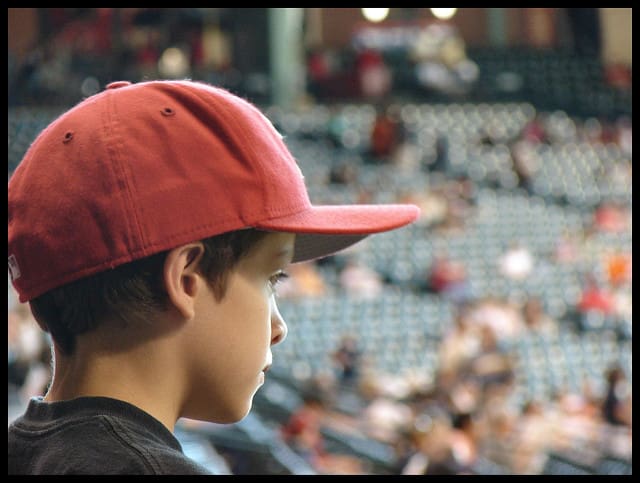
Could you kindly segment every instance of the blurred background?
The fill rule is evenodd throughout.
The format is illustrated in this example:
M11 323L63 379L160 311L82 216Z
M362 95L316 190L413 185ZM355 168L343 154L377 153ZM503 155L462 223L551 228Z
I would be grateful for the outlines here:
M114 81L189 78L221 86L257 104L280 130L303 171L314 203L414 202L422 207L420 220L408 228L372 237L339 255L291 267L291 277L281 285L279 307L290 328L286 342L274 348L274 364L249 416L237 424L224 426L181 419L176 432L187 454L220 474L631 474L632 210L631 8L377 8L8 8L8 178L37 134L59 114ZM48 341L8 284L8 422L22 411L29 397L44 394L50 377Z

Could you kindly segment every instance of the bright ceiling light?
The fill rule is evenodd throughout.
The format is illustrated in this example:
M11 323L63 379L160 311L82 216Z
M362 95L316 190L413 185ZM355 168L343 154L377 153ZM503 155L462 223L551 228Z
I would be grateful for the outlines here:
M456 14L457 8L431 8L430 10L435 17L442 20L447 20L451 18Z
M383 20L388 16L390 8L362 8L362 13L364 17L368 20L372 22L379 22Z

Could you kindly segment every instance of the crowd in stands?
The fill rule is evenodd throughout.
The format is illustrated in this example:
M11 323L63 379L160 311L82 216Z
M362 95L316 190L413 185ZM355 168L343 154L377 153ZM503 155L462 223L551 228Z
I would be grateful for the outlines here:
M626 340L631 338L631 244L610 242L610 236L630 241L631 199L602 197L597 203L577 205L581 222L559 232L541 252L516 234L499 242L503 245L488 262L494 266L493 274L515 288L539 276L546 263L574 271L573 293L567 286L562 310L549 312L544 295L525 292L514 299L501 294L476 296L473 277L465 265L468 259L449 253L445 244L431 255L429 264L414 270L411 280L398 280L374 263L363 263L357 252L340 260L310 265L303 270L327 277L326 265L333 262L337 277L329 279L336 287L324 285L324 294L339 290L355 300L368 295L374 298L394 284L414 292L435 295L453 306L456 316L439 340L434 384L426 384L416 375L394 378L366 363L373 354L361 353L362 367L356 389L364 402L362 412L347 425L368 437L389 443L397 452L393 471L407 474L468 473L489 472L519 474L538 474L553 471L553 458L579 453L573 462L597 471L598 458L615 455L623 459L631 452L631 415L630 366L623 368L614 354L597 374L571 385L556 383L551 390L514 402L513 397L523 366L536 361L521 360L512 348L527 339L555 341L569 333L589 336ZM553 129L550 113L535 113L511 142L512 168L519 180L510 187L527 197L542 197L533 185L537 174L534 160L522 161L541 144L557 149L575 143L617 147L618 157L613 161L602 160L602 169L595 176L608 172L631 173L631 153L625 140L630 135L628 122L616 122L604 125L593 120L575 121L573 135L569 140ZM398 193L399 199L420 200L423 211L420 222L429 232L448 239L469 236L469 228L482 209L477 195L488 179L475 180L458 172L440 177L449 164L439 159L437 170L429 163L413 163L415 172L428 172L436 182L427 190ZM357 173L368 165L401 166L397 153L406 142L397 112L392 110L371 115L371 143L364 149L360 164L350 168L349 175L336 182L362 190ZM542 203L561 209L577 207L561 196L548 196ZM611 317L614 325L589 326L587 320ZM494 146L506 142L494 135L478 141ZM621 191L630 195L629 182L616 175ZM294 275L287 283L298 287L297 298L305 296ZM324 406L327 425L336 416ZM447 156L434 146L434 159ZM345 388L336 375L336 392ZM554 351L545 356L553 367ZM382 132L379 145L372 141ZM612 404L619 413L612 417ZM385 351L384 342L376 348Z
M630 232L630 202L606 199L586 209L583 223L572 231L566 228L553 242L547 257L551 263L572 267L588 267L595 261L601 264L585 271L572 304L557 316L547 311L543 297L533 294L515 301L500 294L477 296L467 259L449 251L447 243L435 248L427 264L413 269L414 276L403 280L393 276L362 255L371 249L365 244L339 257L291 266L291 277L281 285L282 306L339 292L354 300L375 300L393 285L416 294L437 297L452 308L454 316L439 336L431 381L417 367L410 378L393 377L378 368L369 353L359 344L362 334L346 334L330 356L332 370L308 374L305 383L313 382L313 390L304 390L301 404L279 430L279 435L319 473L343 474L377 472L367 459L327 449L323 428L363 436L394 448L392 463L384 471L406 474L463 474L490 471L518 474L544 473L550 454L582 450L582 455L616 445L623 456L630 451L631 419L631 393L630 368L613 363L603 369L598 384L586 379L580 390L559 385L551 392L514 403L513 395L524 363L513 350L517 342L533 335L552 339L568 329L580 334L590 330L587 320L610 317L629 322L627 337L631 334L631 246L618 245L609 247L598 238ZM396 196L421 201L423 212L419 224L427 235L449 240L467 236L474 219L482 213L478 194L484 183L459 173L447 174L448 163L440 164L446 153L433 147L439 170L428 163L418 162L411 168L436 180L426 193L404 190ZM48 340L37 328L27 307L18 303L9 289L9 383L21 402L44 391L49 378ZM397 163L396 151L408 140L385 135L386 146L372 147L380 129L374 119L371 124L372 142L362 151L361 163L341 164L341 171L328 174L326 184L362 191L361 176L368 169ZM540 268L539 255L526 242L508 239L488 262L494 266L494 274L513 286L527 282ZM520 136L529 143L538 143L549 136L536 114L536 129L527 123ZM357 414L345 414L334 403L348 393L360 404ZM630 172L630 146L620 149L628 158L620 158L618 170ZM375 195L365 190L356 195L363 199ZM577 316L576 326L568 326L571 313ZM620 133L609 142L622 146ZM594 144L604 142L599 138L587 137ZM377 349L385 351L384 340Z
M74 104L84 98L97 92L110 82L118 80L140 81L144 79L169 78L196 78L229 88L240 94L250 95L255 102L268 98L264 84L266 65L250 65L253 59L232 59L232 41L228 27L238 21L230 15L234 9L163 8L40 8L38 35L31 48L23 55L8 51L8 73L9 105L16 106L49 104L56 106ZM240 14L244 22L257 14L253 12ZM215 48L207 48L212 42Z

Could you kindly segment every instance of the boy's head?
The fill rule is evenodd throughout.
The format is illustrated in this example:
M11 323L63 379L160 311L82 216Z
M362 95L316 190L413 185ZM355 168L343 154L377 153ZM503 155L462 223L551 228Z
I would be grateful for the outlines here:
M192 81L154 81L137 83L114 82L105 91L88 98L55 120L38 136L11 177L8 188L8 248L9 268L21 302L28 301L55 287L191 242L227 232L249 228L297 234L293 263L320 257L350 246L370 234L398 228L415 220L419 210L412 205L313 206L308 198L303 175L279 133L256 107L223 89Z
M8 262L12 281L21 302L29 301L40 324L51 332L60 352L72 355L77 337L87 337L107 319L113 326L103 333L107 337L134 322L142 328L159 313L176 312L187 321L195 310L214 312L224 305L225 318L236 310L225 306L227 297L244 306L237 293L252 294L241 285L260 276L271 285L286 263L305 261L335 253L372 234L404 226L418 218L418 209L411 205L312 206L300 170L278 132L255 106L223 89L192 81L153 81L134 84L116 81L103 92L88 98L56 119L38 136L11 177L8 188ZM201 279L211 291L211 303L192 296ZM267 302L268 307L255 307L256 315L266 311L279 317L274 303ZM267 337L272 342L283 339L286 329L279 327L280 335Z

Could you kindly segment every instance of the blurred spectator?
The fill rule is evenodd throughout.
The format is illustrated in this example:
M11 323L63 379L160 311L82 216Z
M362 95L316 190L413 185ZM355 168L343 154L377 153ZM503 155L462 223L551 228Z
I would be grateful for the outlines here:
M561 264L571 265L580 261L580 241L578 235L565 228L556 240L551 257L552 261Z
M383 288L383 281L381 275L373 269L354 258L349 258L339 274L339 280L340 286L344 291L348 295L361 298L374 298L382 292Z
M24 402L28 401L32 396L43 396L51 379L51 370L50 366L51 356L50 346L47 334L40 330L27 304L17 304L12 311L8 311L8 381L13 390L18 391L19 397Z
M112 35L113 9L109 8L99 8L91 9L89 8L82 12L75 18L65 23L57 36L56 41L61 46L69 46L76 55L82 55L105 56L112 51Z
M308 52L307 59L307 88L310 94L316 99L321 99L323 94L322 89L322 85L329 79L332 70L330 58L328 52L320 48L313 48Z
M403 431L399 431L396 439L391 442L394 452L394 462L390 471L391 474L411 474L402 472L406 470L409 471L408 462L417 454L419 454L419 446L420 435L419 431L413 428Z
M621 367L616 365L608 369L606 376L606 392L601 406L602 416L607 423L614 425L622 425L631 427L632 418L631 389L630 385L624 372Z
M580 314L584 315L592 311L598 312L605 315L613 314L615 310L615 300L611 292L602 287L594 276L587 276L577 304L577 308Z
M432 163L425 166L428 170L444 173L447 173L450 167L449 150L449 141L447 136L443 134L437 134L435 141L435 158Z
M485 326L489 327L497 338L497 342L511 341L518 337L523 333L524 323L521 312L515 305L499 298L491 297L486 298L476 301L472 310L470 310L467 316L471 324L479 328Z
M534 267L534 258L529 248L519 242L513 242L502 255L498 258L498 269L501 275L511 280L518 281L526 279L531 273Z
M419 85L429 92L436 92L451 95L462 95L468 93L476 83L479 75L479 69L476 63L467 57L465 43L457 28L453 24L436 22L426 25L419 34L409 54L411 60L415 65L416 77Z
M392 86L392 78L390 69L386 64L381 53L376 50L366 48L358 52L356 60L356 69L358 77L361 95L367 100L377 100L382 98L388 94Z
M544 309L542 301L539 297L531 296L525 302L523 306L523 319L525 324L529 331L546 335L556 335L558 332L558 322L548 314Z
M370 400L362 413L363 421L367 434L381 441L388 442L394 441L400 433L409 428L413 419L413 413L410 407L406 404L386 394L379 394Z
M472 473L472 469L478 458L478 454L479 450L476 432L476 427L471 413L462 413L453 415L452 428L450 436L450 441L452 454L456 464L457 474Z
M614 313L620 324L621 336L631 338L632 310L632 291L630 285L625 285L627 286L614 290L612 295L614 303ZM625 324L629 327L624 328L623 324Z
M479 326L473 325L469 318L470 307L462 306L457 311L454 317L454 324L446 330L439 345L438 360L438 371L441 378L441 385L447 385L447 381L454 381L460 371L480 350Z
M557 428L553 425L544 405L537 400L531 400L523 405L521 416L517 420L513 430L511 468L514 474L532 475L541 473L545 465L547 453L552 447Z
M446 202L446 207L445 216L437 226L438 231L449 233L462 233L467 221L473 212L473 208L476 202L475 197L475 186L471 179L464 176L459 176L444 182L441 186L442 192Z
M379 114L375 119L370 134L370 149L369 151L370 157L366 158L369 162L376 164L379 163L390 163L393 154L398 144L397 124L385 114Z
M312 391L308 391L303 394L303 402L301 406L295 410L281 430L284 439L292 448L297 453L315 467L319 462L325 452L324 443L324 439L320 431L324 405L321 395Z
M468 473L465 468L460 468L454 453L451 442L451 427L441 429L444 434L438 434L438 432L430 432L423 443L423 452L427 455L426 462L426 467L423 473L425 475L455 475ZM436 441L436 438L442 438L441 441Z
M20 390L20 396L22 401L27 402L33 397L44 396L47 392L52 375L51 365L52 357L50 348L48 343L43 342L37 355L30 363L29 369L23 384Z
M632 157L632 119L628 116L622 116L616 121L616 125L618 130L618 135L617 142L621 149L624 154L630 158Z
M516 418L506 411L501 411L486 423L487 430L480 444L480 452L481 456L493 462L503 468L503 475L511 474L512 470L514 453L513 434Z
M366 468L362 461L352 456L333 453L327 450L325 436L321 433L328 415L326 402L317 388L309 388L303 392L303 403L291 416L281 429L281 433L284 440L297 453L301 456L317 471L322 474L361 474L365 473Z
M449 183L452 188L451 191L455 193L470 206L475 206L477 203L477 187L475 182L467 175L462 174L455 177Z
M327 138L330 146L335 149L340 149L345 147L345 135L348 131L347 126L347 122L345 118L344 112L335 105L330 105L329 108L330 115L327 124Z
M426 227L437 226L444 222L447 215L448 203L441 189L430 189L411 191L407 191L398 197L398 203L413 203L420 207L420 216L417 223Z
M414 174L420 169L421 156L420 151L413 139L411 139L404 128L402 123L400 123L400 134L396 148L391 157L391 162L398 170L408 174Z
M440 295L456 304L463 303L469 299L471 294L470 286L466 269L463 263L457 260L450 258L446 253L442 252L435 255L429 268L426 281L426 289Z
M586 142L594 144L600 143L602 138L603 128L602 123L595 117L588 117L581 125L579 131L580 138Z
M474 373L475 369L473 366L477 358L483 356L480 354L471 360L467 366L463 367L461 371L457 374L453 384L444 398L444 405L450 414L471 413L476 411L480 406L483 395L485 389L482 385L480 380Z
M472 215L477 202L476 193L476 185L471 179L463 175L449 179L445 179L434 174L432 183L423 189L407 190L398 196L398 202L410 202L419 206L421 210L419 224L430 227L445 234L458 233L465 227L467 221Z
M344 335L342 338L338 347L332 354L332 359L337 366L338 374L338 379L341 383L351 385L356 385L360 376L360 366L362 354L354 335Z
M606 272L607 278L609 283L612 287L616 288L631 282L632 276L632 258L631 253L623 252L615 252L610 254L605 258Z
M631 89L632 83L632 75L631 68L623 63L614 63L606 66L604 76L607 84L621 90Z
M452 475L457 474L457 469L451 446L451 427L450 422L440 417L430 419L428 426L421 431L416 433L415 437L417 450L407 461L401 473L404 475Z
M593 218L594 227L597 231L614 233L621 232L629 228L631 220L631 215L628 209L623 204L610 201L605 201L598 206L595 210Z
M498 338L493 328L488 325L483 325L480 329L480 348L477 354L471 358L469 369L474 380L478 382L480 388L484 391L490 386L498 384L507 384L513 379L514 375L513 363L510 356L498 343Z
M534 141L525 139L521 139L512 144L510 149L513 167L513 170L518 178L518 186L526 190L530 194L534 194L534 189L533 184L535 177L540 169L539 157L536 151Z
M358 169L355 163L345 162L341 162L332 166L329 173L329 182L333 184L350 185L354 186L356 184L358 177Z
M136 50L136 62L139 70L142 77L150 77L154 76L158 68L158 61L161 55L160 48L160 40L161 42L159 31L150 29L145 31L144 36L144 40L141 46Z
M564 389L559 391L551 402L551 409L550 413L551 423L556 426L555 436L550 442L551 449L561 452L574 450L579 444L585 448L585 459L587 458L589 445L592 445L600 439L602 427L600 414L588 399L582 393Z
M549 141L544 122L544 116L540 113L536 113L533 119L526 123L521 132L520 139L531 144L548 143Z
M392 116L388 106L384 105L380 105L377 110L376 116L371 127L369 143L369 150L371 157L371 161L377 163L389 163L399 145L402 140L402 127L399 120L394 116Z
M27 377L31 362L35 355L33 350L25 350L25 346L29 347L33 344L25 343L25 339L29 340L29 337L24 337L23 320L16 312L8 312L8 381L9 385L13 385L16 389L22 387Z

